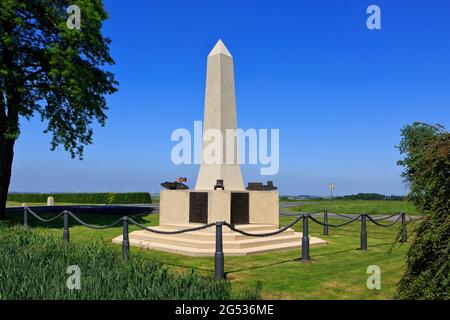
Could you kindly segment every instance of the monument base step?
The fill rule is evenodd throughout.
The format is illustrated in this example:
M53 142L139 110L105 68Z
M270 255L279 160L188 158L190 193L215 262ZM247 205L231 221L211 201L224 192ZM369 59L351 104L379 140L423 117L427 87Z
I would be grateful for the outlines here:
M130 245L143 248L190 256L214 256L215 250L215 227L187 233L167 235L165 234L158 234L143 230L135 231L129 234ZM232 256L242 256L272 251L278 250L293 249L298 248L300 251L302 234L291 229L288 229L280 234L264 237L256 237L246 236L231 230L224 226L223 229L223 250L225 255ZM250 233L265 233L275 231L279 227L272 225L263 225L249 224L247 225L239 225L236 227ZM179 230L195 226L191 224L189 225L167 225L151 228L162 231ZM324 245L327 242L317 237L310 237L310 246ZM122 241L122 235L113 239L113 243L120 244ZM224 229L228 229L227 233Z

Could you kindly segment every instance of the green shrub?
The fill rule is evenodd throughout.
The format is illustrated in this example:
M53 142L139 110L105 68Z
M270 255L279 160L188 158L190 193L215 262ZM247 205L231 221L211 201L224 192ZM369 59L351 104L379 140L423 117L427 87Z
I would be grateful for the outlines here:
M409 184L411 190L409 197L424 217L413 238L411 246L407 256L406 269L398 288L397 297L403 299L450 299L450 265L449 261L450 243L450 221L449 217L450 207L450 133L446 132L443 127L419 123L415 123L411 126L406 126L402 132L403 138L399 147L401 152L406 157L398 163L405 168L403 176Z
M116 248L101 241L93 243L65 243L59 238L20 227L8 227L2 226L0 230L0 299L256 299L260 298L260 288L256 287L237 293L232 290L232 283L225 281L216 281L211 277L200 276L192 271L185 274L172 272L155 260L151 261L138 256L133 257L127 261L123 260L120 253ZM67 279L72 274L66 274L69 265L78 265L81 271L81 290L69 290L66 285Z
M96 204L144 204L151 203L152 201L150 194L145 192L134 192L132 193L56 193L52 194L30 193L26 193L22 194L18 193L14 193L8 194L8 201L23 202L47 202L47 198L50 196L54 197L55 202L64 203Z

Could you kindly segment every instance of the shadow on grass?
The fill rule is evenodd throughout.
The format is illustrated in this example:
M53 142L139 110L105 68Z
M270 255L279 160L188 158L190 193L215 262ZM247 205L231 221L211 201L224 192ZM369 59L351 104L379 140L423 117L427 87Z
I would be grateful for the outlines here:
M265 264L252 267L244 268L233 270L226 272L227 276L229 274L242 272L247 271L255 270L259 269L273 266L280 265L291 262L296 262L300 259L298 258L291 258L293 259L289 259L276 262L270 263Z
M283 264L291 262L294 262L305 263L301 261L301 258L291 258L293 259L289 259L281 261L265 264L252 267L244 268L233 270L226 272L226 274L236 273L241 272L254 270L269 267ZM306 263L310 262L314 262L314 258L317 257L330 256L344 254L349 252L360 251L361 251L360 248L353 248L351 249L343 250L313 255L311 261L306 262ZM383 243L379 244L371 245L368 246L369 249L375 247L385 246L394 244L391 242L387 243Z
M232 274L246 271L255 270L267 267L275 266L276 265L280 265L289 262L293 262L297 260L299 258L292 258L294 259L290 259L271 263L252 267L228 271L225 271L225 276ZM165 262L161 262L165 265L178 268L200 271L206 272L214 274L215 271L214 268L205 268L180 264ZM214 257L211 258L214 259Z
M176 267L186 269L192 269L197 271L201 271L210 273L214 273L215 271L214 269L204 268L200 267L183 265L179 264L165 262L161 262L164 264L172 267ZM211 258L214 259L214 257Z
M362 250L358 247L356 248L354 248L343 250L333 252L329 252L320 254L314 255L314 257L329 256L341 254L356 251L360 251ZM368 245L368 248L384 246L394 244L391 242L387 243L384 243L372 245Z
M360 251L360 248L352 248L350 249L337 251L319 254L314 255L310 261L306 262L302 262L300 257L292 258L274 262L262 264L250 267L237 269L228 271L225 272L225 275L229 275L242 272L255 270L280 265L292 262L305 263L309 263L314 262L314 257L320 257L337 255L344 254L349 252ZM180 264L173 263L163 262L163 264L173 267L196 270L210 273L214 273L214 269L205 268ZM394 243L390 242L388 243L382 243L368 246L369 250L371 248L391 245ZM212 256L211 259L215 259Z

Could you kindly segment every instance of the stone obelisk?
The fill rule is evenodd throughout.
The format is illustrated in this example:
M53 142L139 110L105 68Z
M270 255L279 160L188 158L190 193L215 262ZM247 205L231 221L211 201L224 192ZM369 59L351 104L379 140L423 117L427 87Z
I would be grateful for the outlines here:
M226 221L247 232L275 233L279 228L279 194L277 190L245 190L237 155L231 151L227 153L227 149L236 151L237 139L232 135L233 146L226 149L226 144L219 148L224 153L218 152L226 161L219 163L212 163L204 157L213 149L212 155L218 149L216 143L212 149L208 130L221 134L226 134L226 129L237 129L233 58L220 39L208 56L203 136L202 161L195 189L168 189L160 191L160 208L159 227L153 227L165 233L156 234L143 229L131 232L128 237L129 245L190 256L217 256L216 247L216 230L211 228L189 232L192 238L187 238L186 234L173 234L174 231L219 221ZM259 238L250 237L240 240L241 235L226 227L222 243L225 256L239 256L285 249L298 249L301 245L302 235L293 229L286 229L281 236L276 235ZM324 240L310 236L310 245L327 244ZM218 179L223 180L224 189L213 190ZM113 243L123 244L123 235L113 238ZM229 157L232 152L235 157Z
M231 149L234 150L233 155L227 154L226 130L231 129L235 130L237 126L236 103L235 92L233 59L230 53L220 39L208 55L207 64L206 88L205 101L203 131L202 162L197 179L195 190L213 190L217 180L222 179L226 190L231 190L238 191L245 190L238 160L237 151L237 138L234 136ZM208 147L212 140L205 139L205 133L210 129L219 129L223 136L222 151L222 160L218 163L211 163L211 161L205 161L205 151L209 150Z

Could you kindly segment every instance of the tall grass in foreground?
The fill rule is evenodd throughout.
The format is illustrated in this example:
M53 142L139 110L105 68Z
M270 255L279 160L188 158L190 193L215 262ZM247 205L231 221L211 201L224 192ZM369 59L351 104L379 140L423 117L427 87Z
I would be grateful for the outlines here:
M0 226L0 299L256 299L260 298L260 287L244 290L239 293L233 291L231 283L224 281L216 281L212 278L198 275L193 272L182 274L174 273L155 260L149 260L139 257L134 257L127 261L123 260L120 253L114 248L100 241L88 243L67 244L51 235L42 235L19 226L13 227ZM66 283L71 274L66 273L69 265L78 265L81 271L81 289L68 290Z

